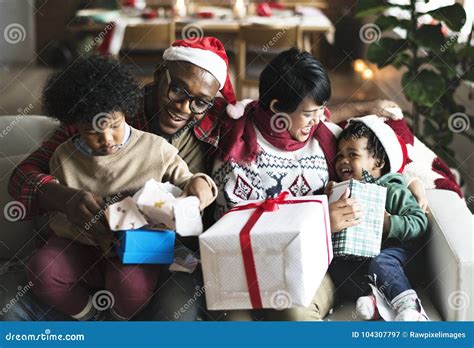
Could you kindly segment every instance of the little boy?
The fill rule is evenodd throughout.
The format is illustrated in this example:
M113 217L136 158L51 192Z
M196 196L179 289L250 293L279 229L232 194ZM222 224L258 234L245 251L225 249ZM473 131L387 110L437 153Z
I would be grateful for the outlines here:
M126 118L134 115L139 108L140 89L131 72L117 62L106 58L94 56L78 60L61 72L52 75L43 91L43 102L45 111L67 125L77 128L79 135L63 143L57 148L50 161L50 171L62 185L94 193L98 203L109 196L115 202L135 193L151 178L161 181L168 181L184 190L185 194L198 196L202 208L207 206L216 198L216 186L206 174L192 174L176 149L159 136L134 129L127 124ZM89 233L90 224L101 223L103 214L82 229L71 223L64 214L55 211L50 218L50 227L54 234L32 258L27 268L28 277L34 284L33 290L40 299L78 320L99 320L107 316L117 320L127 320L139 313L152 297L158 280L159 265L123 265L113 251L113 234L110 230L105 234ZM99 309L103 308L104 301L109 303L111 308L107 314ZM105 298L91 295L103 294Z
M366 275L372 276L377 287L391 304L396 313L396 321L422 321L429 320L416 293L412 288L405 273L404 267L415 249L416 244L427 230L428 221L422 209L406 186L402 175L396 173L403 171L404 157L403 144L389 126L376 116L366 116L351 121L340 135L338 142L338 150L335 160L336 173L341 181L352 179L362 180L364 170L375 179L377 183L386 187L387 191L381 253L373 259L363 261L340 258L335 258L331 264L329 271L341 296L352 299L357 299L356 310L359 317L366 320L373 320L378 318L377 302L366 279ZM333 184L328 185L330 191Z

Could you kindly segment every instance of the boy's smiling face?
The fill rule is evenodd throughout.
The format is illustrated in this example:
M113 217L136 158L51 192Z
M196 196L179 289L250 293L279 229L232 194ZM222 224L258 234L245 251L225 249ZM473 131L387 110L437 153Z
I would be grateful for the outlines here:
M351 179L362 180L362 168L375 178L381 177L382 168L384 167L384 161L376 158L373 153L369 152L367 145L369 140L365 137L356 138L355 136L351 136L347 139L340 139L338 143L338 151L336 155L335 162L336 172L340 180L343 181Z
M101 117L95 117L93 122L89 123L77 123L76 125L81 136L89 147L94 153L94 155L110 155L116 153L119 149L122 143L125 132L125 118L123 113L118 111L105 114Z

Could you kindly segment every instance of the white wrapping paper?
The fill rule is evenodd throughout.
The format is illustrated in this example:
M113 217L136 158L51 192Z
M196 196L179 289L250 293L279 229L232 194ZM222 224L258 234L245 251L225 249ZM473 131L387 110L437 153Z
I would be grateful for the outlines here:
M263 308L282 309L292 307L309 306L328 268L329 263L332 258L332 249L327 200L326 196L308 196L299 198L290 197L286 199L297 200L317 199L323 203L300 203L292 205L281 204L276 211L263 213L251 231L250 236ZM214 310L237 309L252 309L241 251L239 235L242 229L255 209L227 213L199 238L201 256L208 309ZM247 201L246 204L258 201Z

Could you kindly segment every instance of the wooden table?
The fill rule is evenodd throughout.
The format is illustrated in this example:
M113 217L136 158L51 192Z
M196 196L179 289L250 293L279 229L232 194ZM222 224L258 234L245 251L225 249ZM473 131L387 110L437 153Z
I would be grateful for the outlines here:
M329 19L321 12L316 16L295 16L282 18L250 16L240 20L231 18L227 19L221 19L217 18L209 19L200 19L189 17L178 19L157 19L145 20L138 17L134 18L123 16L118 16L115 20L133 21L133 23L146 23L150 24L174 21L176 30L176 38L182 38L184 29L194 26L200 29L204 36L214 36L219 38L225 44L226 48L233 49L240 27L243 25L254 23L262 24L281 25L282 28L288 25L298 25L303 34L303 48L317 56L319 52L319 41L322 35L329 33L332 34L334 30L333 26ZM68 28L71 33L76 34L92 34L99 33L104 30L106 23L91 23L89 24L71 24Z

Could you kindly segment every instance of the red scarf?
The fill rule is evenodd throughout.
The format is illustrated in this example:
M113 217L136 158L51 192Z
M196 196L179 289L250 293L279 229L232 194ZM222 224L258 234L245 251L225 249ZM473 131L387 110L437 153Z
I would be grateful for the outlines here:
M330 180L336 180L336 175L334 162L337 146L336 137L322 121L311 129L310 135L304 143L293 139L288 131L278 132L273 131L271 125L271 117L275 114L263 109L259 104L257 100L247 105L244 116L239 119L235 120L228 118L221 129L221 134L219 145L221 152L220 158L224 161L229 161L241 164L249 164L255 162L257 155L262 151L257 141L257 137L254 126L255 125L265 139L271 144L277 148L284 151L295 151L300 149L307 145L312 136L318 141L327 162ZM325 108L325 113L326 117L330 117L329 111Z

